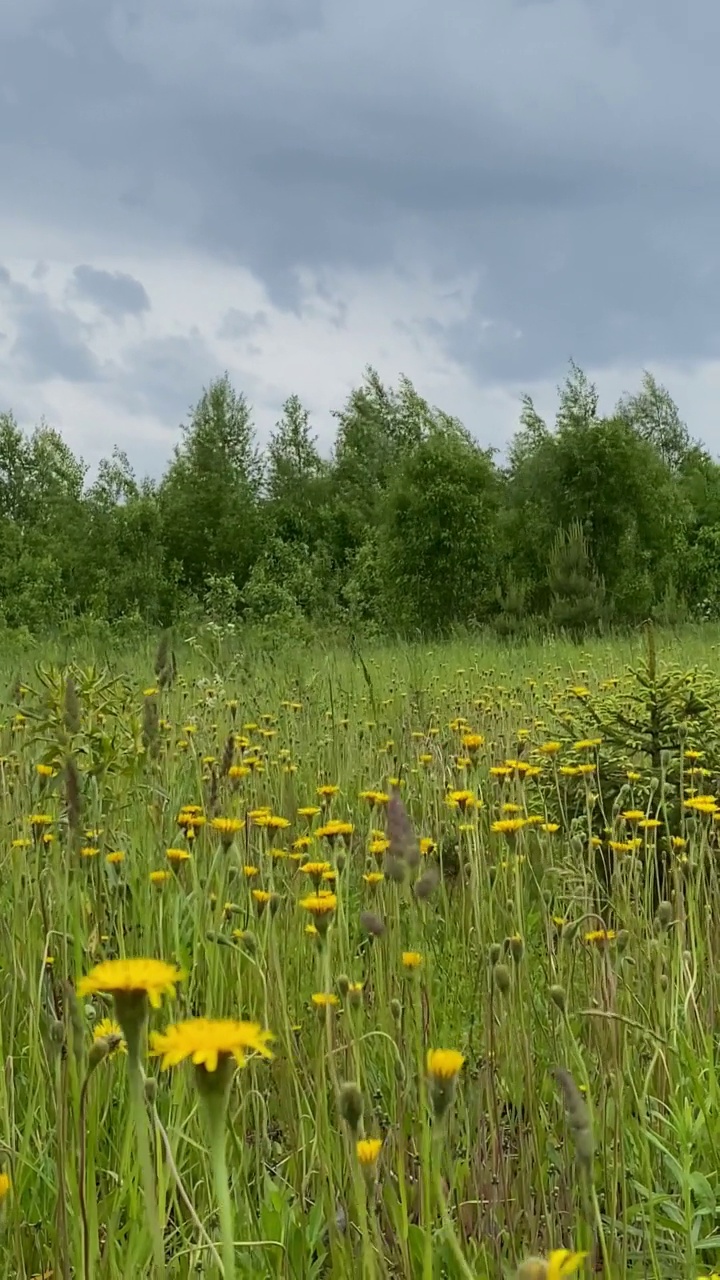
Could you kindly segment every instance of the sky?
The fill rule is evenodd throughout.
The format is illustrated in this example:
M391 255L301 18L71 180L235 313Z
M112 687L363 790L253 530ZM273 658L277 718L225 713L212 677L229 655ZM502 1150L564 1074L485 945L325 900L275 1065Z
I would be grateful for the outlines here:
M711 0L345 0L1 0L0 28L0 405L28 429L45 419L93 466L118 444L141 473L160 474L204 385L226 370L252 403L260 440L267 438L289 393L301 395L324 451L331 447L336 410L370 364L390 383L404 372L427 399L461 418L483 444L502 450L516 426L523 391L550 416L570 357L596 380L606 412L650 370L670 389L692 433L720 454L720 295L719 4Z

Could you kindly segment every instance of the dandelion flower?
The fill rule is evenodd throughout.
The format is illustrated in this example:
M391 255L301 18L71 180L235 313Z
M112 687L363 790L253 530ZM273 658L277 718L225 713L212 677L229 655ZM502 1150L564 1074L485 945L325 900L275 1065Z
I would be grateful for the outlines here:
M404 951L402 954L402 965L407 970L415 970L422 966L423 960L422 952L414 951Z
M152 1008L159 1008L163 994L174 998L176 985L185 975L177 966L155 959L130 958L102 961L78 982L77 990L80 997L96 993L110 994L116 997L133 997L146 996Z
M376 1138L369 1139L361 1139L356 1142L356 1153L359 1164L365 1169L374 1169L382 1148L382 1139Z
M203 1067L208 1073L214 1073L222 1059L233 1059L241 1067L245 1066L249 1054L257 1054L267 1058L273 1057L267 1043L273 1038L269 1031L263 1030L259 1023L221 1019L193 1018L170 1026L163 1033L154 1033L151 1038L151 1054L161 1058L161 1069L173 1067L188 1059L196 1066Z

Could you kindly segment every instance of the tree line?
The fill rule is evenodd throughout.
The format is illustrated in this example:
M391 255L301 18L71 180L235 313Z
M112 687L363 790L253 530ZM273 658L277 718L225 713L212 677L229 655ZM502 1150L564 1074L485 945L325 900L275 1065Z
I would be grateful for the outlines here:
M599 416L597 388L573 364L561 389L555 423L545 423L527 396L506 458L482 447L461 422L424 401L407 378L390 388L370 369L335 416L338 428L330 458L320 455L306 409L291 395L265 450L258 447L250 405L225 376L210 383L191 412L167 469L158 481L136 477L125 455L116 449L88 484L87 469L57 432L45 424L26 436L10 413L0 414L0 624L37 631L78 615L107 620L136 619L163 626L190 614L292 630L335 626L382 634L436 635L457 626L491 625L507 636L544 624L578 633L594 627L631 624L644 619L720 618L720 464L691 436L668 392L647 373L637 394L624 397L609 416Z

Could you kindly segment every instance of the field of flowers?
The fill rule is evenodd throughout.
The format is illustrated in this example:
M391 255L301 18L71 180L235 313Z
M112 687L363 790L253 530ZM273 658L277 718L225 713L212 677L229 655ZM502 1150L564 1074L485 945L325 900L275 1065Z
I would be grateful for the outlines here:
M15 654L5 660L0 726L0 1272L2 1276L126 1280L131 1277L450 1278L553 1280L572 1275L694 1280L720 1267L720 1094L716 1069L720 973L720 682L714 633L656 638L649 632L626 642L508 648L484 643L344 652L244 650L214 637L83 656Z

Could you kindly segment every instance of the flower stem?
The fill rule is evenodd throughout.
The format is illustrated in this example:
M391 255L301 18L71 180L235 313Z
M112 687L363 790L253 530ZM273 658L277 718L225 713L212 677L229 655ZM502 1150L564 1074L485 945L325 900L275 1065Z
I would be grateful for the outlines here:
M155 1187L155 1178L150 1150L147 1116L145 1105L145 1077L138 1055L132 1052L130 1041L128 1041L128 1068L132 1113L135 1129L147 1217L152 1240L155 1270L159 1280L165 1276L164 1246L159 1218Z

